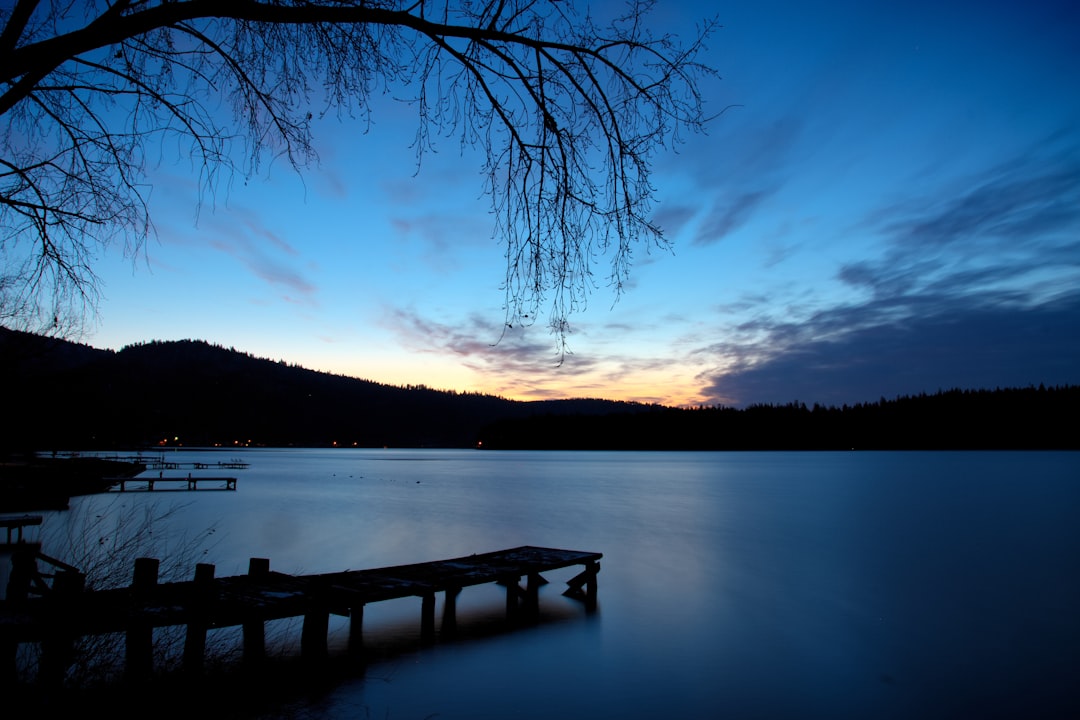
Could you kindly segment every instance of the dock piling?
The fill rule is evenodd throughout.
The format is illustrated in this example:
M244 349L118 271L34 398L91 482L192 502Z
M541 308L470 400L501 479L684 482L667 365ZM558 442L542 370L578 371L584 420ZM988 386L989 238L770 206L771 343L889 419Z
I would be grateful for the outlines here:
M435 631L435 610L436 600L434 592L429 592L422 595L421 622L421 636L424 642L430 642L434 639Z
M356 602L349 610L349 654L354 655L359 655L364 649L364 602Z
M357 655L362 652L363 644L363 631L364 609L365 607L363 603L356 603L350 608L349 619L349 628L348 647L350 654Z
M448 587L444 593L444 603L442 625L442 631L445 635L450 636L454 634L457 628L456 611L457 597L461 591L461 587Z
M265 659L266 650L265 643L265 623L261 617L247 619L242 625L243 647L242 652L243 660L247 663L257 663ZM252 581L269 575L269 558L249 558L249 565L248 576Z
M520 580L520 576L508 576L499 582L506 586L506 614L508 619L516 618L519 605L519 597L522 593L521 589L519 585Z
M598 561L589 561L584 563L584 570L567 582L568 588L563 594L583 601L588 609L595 610L597 599L597 575L601 569Z
M56 610L55 622L48 628L41 644L40 676L45 687L61 688L66 672L73 662L74 646L78 633L74 625L73 610L79 594L85 589L85 576L80 572L61 569L55 575L48 601Z
M301 634L301 657L306 660L313 661L321 661L326 659L328 655L329 607L330 586L328 578L320 576L315 578L308 592L309 600L308 609L304 616Z
M192 607L192 614L187 626L184 649L183 666L185 672L193 675L201 673L204 666L207 631L209 627L208 619L215 592L213 582L216 569L213 564L199 563L196 567L191 599Z
M131 612L133 616L126 633L126 651L125 674L129 681L138 681L144 679L153 672L153 624L143 616L138 605L149 598L158 582L160 560L145 557L136 559L134 564L133 581L130 587L132 604Z

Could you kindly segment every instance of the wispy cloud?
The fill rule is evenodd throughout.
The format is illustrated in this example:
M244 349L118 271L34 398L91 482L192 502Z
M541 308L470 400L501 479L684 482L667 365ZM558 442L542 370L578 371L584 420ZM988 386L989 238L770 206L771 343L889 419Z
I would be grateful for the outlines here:
M679 390L666 386L672 379L672 368L678 366L673 358L622 354L617 348L606 354L594 349L586 354L572 354L559 358L554 340L543 327L513 327L502 333L488 321L475 314L457 323L432 320L406 308L387 308L383 324L394 331L401 342L413 352L428 353L455 361L481 378L485 392L525 399L581 397L607 397L643 402L670 403Z
M1066 233L1075 233L1080 220L1080 152L1054 136L1031 148L1021 156L1008 159L982 172L940 189L937 195L915 197L880 209L872 220L893 245L908 253L929 251L961 243L978 243L987 248L1002 243L1007 248L1017 243L1025 244Z
M697 232L693 241L695 245L708 245L721 241L743 226L766 200L773 194L773 190L756 190L718 198Z
M212 246L238 260L255 276L272 286L289 291L294 295L285 297L294 300L301 298L306 302L312 301L317 288L295 269L266 254L255 244L248 239L232 237L226 240L216 239L211 241Z
M698 211L696 206L684 204L669 203L661 205L653 215L652 222L663 231L666 237L674 237L681 233L682 229L689 224Z
M417 238L424 247L421 257L430 268L440 273L455 272L461 268L456 252L464 247L478 245L491 239L491 226L485 223L483 219L473 215L433 212L415 216L396 216L391 221L400 239L405 243Z
M788 175L792 170L792 154L803 132L803 121L793 109L788 115L757 125L763 119L750 115L722 125L721 135L694 142L689 153L681 153L664 168L667 173L685 176L698 190L671 200L671 207L662 206L654 219L671 234L676 234L700 217L691 239L692 245L705 246L720 242L748 224L766 209L770 200L786 186Z
M411 309L387 307L381 323L396 334L403 346L414 352L455 359L460 365L481 374L491 392L522 396L520 389L524 384L529 386L528 396L543 396L546 388L554 392L556 387L551 371L559 365L554 342L548 337L542 341L535 339L539 334L534 328L517 327L501 329L478 315L472 315L456 323L437 320L423 316Z
M296 261L300 256L299 251L284 238L263 224L253 213L238 209L230 209L228 213L214 215L206 220L203 231L210 236L209 244L214 248L236 259L252 274L282 293L282 299L291 303L309 305L314 304L317 287L296 268Z
M880 258L846 263L838 270L837 279L850 287L862 289L879 298L899 298L917 294L952 295L1020 287L1056 291L1055 277L1074 277L1080 262L1080 150L1053 138L1035 146L1021 156L1005 160L960 182L937 188L935 192L886 205L871 213L860 230L879 234L885 241L885 253Z

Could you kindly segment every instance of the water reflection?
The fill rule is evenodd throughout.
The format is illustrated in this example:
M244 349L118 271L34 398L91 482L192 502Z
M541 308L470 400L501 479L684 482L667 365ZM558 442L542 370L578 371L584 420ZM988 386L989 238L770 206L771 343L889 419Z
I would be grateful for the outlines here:
M491 632L504 606L500 588L470 588L460 597L462 640L419 647L419 601L366 611L367 643L377 655L362 675L339 678L311 698L291 700L287 712L316 717L489 718L821 717L848 718L1080 716L1080 702L1073 690L1077 675L1080 527L1074 520L1080 505L1080 453L536 453L259 450L246 452L237 492L186 496L174 519L176 531L216 527L221 538L214 550L219 575L244 572L249 557L268 557L277 571L320 572L418 562L530 544L603 552L599 615L587 618L549 585L542 593L548 615L540 625L511 633ZM149 503L155 498L134 496L124 502ZM285 710L259 705L266 716Z

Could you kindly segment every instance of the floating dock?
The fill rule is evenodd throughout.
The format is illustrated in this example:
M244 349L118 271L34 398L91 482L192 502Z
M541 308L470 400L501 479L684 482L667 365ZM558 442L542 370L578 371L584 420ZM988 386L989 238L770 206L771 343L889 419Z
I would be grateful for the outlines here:
M566 595L581 599L590 610L596 606L600 553L528 546L446 560L373 569L309 575L289 575L269 570L269 559L251 558L247 575L216 578L214 565L197 564L193 581L158 583L158 559L142 558L135 560L133 583L127 588L85 592L81 575L70 568L58 570L48 591L38 596L9 589L8 600L0 605L0 683L13 681L19 643L40 642L43 653L40 672L60 678L66 670L72 645L76 637L108 633L126 633L125 673L134 680L151 674L153 667L152 633L156 627L186 625L183 665L187 671L200 671L203 665L207 630L242 625L244 661L256 661L265 656L265 621L302 617L301 658L318 660L326 657L330 614L349 617L349 648L360 648L364 607L370 603L406 597L421 598L421 638L434 639L436 594L444 593L442 631L447 634L456 628L456 599L462 588L489 583L505 585L507 617L534 616L538 611L542 572L580 565L584 568L567 583ZM27 559L23 559L23 575L27 574Z

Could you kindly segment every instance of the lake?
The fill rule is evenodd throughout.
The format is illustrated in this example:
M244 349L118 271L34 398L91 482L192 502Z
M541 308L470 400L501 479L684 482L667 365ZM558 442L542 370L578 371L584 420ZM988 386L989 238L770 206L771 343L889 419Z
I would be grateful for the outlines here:
M550 574L541 594L541 621L506 631L504 590L494 585L466 588L457 601L461 639L421 645L419 598L373 604L365 614L365 638L371 661L366 669L261 714L265 716L338 718L810 718L1080 717L1080 452L655 453L245 449L167 452L180 462L243 459L249 469L195 473L238 476L238 492L150 493L75 498L70 512L48 516L42 537L132 505L172 511L154 530L158 538L202 539L219 575L244 573L249 557L270 557L272 569L285 572L322 572L421 562L530 544L603 553L596 613L560 593L577 567ZM334 649L344 647L345 621L332 626Z

